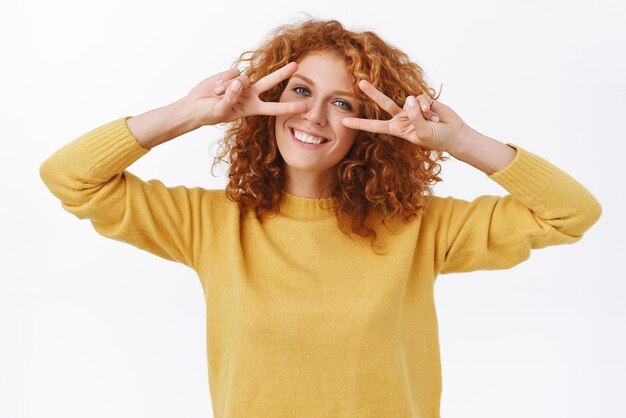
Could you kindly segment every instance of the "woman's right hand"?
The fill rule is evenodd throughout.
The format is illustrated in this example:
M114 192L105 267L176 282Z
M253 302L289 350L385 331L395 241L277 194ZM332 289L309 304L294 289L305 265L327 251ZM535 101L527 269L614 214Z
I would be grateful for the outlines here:
M271 88L282 81L290 77L297 69L297 63L292 62L262 78L255 83L251 85L247 76L241 75L237 67L214 75L202 81L188 93L187 98L193 107L198 126L211 125L228 122L250 115L273 115L303 112L306 108L306 104L302 102L264 102L259 98L259 94Z

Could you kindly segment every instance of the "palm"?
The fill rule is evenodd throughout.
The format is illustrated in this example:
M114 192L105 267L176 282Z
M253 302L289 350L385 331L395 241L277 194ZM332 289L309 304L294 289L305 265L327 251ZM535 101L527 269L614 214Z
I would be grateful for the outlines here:
M388 128L391 135L400 137L418 145L424 145L420 139L421 138L432 138L431 145L445 145L440 143L438 131L433 127L434 121L420 126L419 132L415 127L406 112L402 111L394 116L391 120L384 122L388 122Z
M359 84L360 89L371 98L384 110L393 117L388 120L375 120L349 117L343 119L344 126L375 133L387 134L399 137L421 146L435 150L448 150L465 124L461 118L449 107L438 101L433 101L428 109L423 111L418 107L409 107L405 104L404 108L399 107L394 101L369 83L363 80ZM429 120L433 116L439 117L441 122L436 122ZM419 104L428 103L421 95Z
M189 92L187 96L194 105L194 110L201 125L214 125L220 123L230 122L245 116L254 115L276 115L284 113L294 113L302 111L307 106L303 103L295 103L287 102L279 103L262 101L258 95L267 90L289 77L297 70L297 63L290 63L271 73L262 78L255 83L250 85L245 76L239 78L244 81L237 92L228 88L240 72L235 68L222 73L216 74L202 81ZM221 93L215 93L218 79L224 80L225 91Z

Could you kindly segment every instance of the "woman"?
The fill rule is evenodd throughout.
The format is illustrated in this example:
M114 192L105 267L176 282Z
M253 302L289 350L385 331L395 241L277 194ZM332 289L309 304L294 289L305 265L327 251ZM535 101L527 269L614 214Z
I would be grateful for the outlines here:
M441 372L434 286L438 274L509 268L529 258L531 249L577 242L601 215L601 206L591 193L568 174L518 145L501 143L472 129L451 109L436 99L419 66L371 32L358 33L346 30L339 22L311 20L279 28L258 49L242 54L230 70L205 79L179 101L135 117L123 117L96 128L58 150L40 168L41 177L66 210L83 219L89 219L98 233L194 268L202 282L207 308L207 343L210 386L214 417L439 417ZM226 191L166 186L158 180L143 181L125 169L153 147L199 127L230 122L217 160L231 163ZM471 201L433 196L429 184L435 183L444 151L474 166L511 193L504 197L482 195ZM235 67L248 62L244 75Z

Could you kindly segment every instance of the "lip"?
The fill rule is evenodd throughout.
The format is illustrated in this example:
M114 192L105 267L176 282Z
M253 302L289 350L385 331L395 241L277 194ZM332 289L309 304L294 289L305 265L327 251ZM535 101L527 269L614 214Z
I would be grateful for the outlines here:
M293 132L294 129L304 133L311 136L320 137L326 139L327 142L331 142L332 141L328 138L315 132L304 129L302 129L298 127L291 126L289 129Z
M295 137L294 133L294 127L288 127L293 142L298 146L307 149L315 149L320 148L330 143L333 142L324 137L328 141L320 144L312 144L304 143L300 141ZM304 130L299 128L295 128L297 130L305 133L312 136L322 137L322 136L309 131Z

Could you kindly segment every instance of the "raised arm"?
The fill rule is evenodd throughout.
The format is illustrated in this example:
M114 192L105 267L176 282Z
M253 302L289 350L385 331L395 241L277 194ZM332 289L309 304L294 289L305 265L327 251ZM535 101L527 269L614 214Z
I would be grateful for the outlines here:
M441 268L441 274L478 270L507 269L529 259L531 250L554 245L571 244L579 241L583 235L601 216L602 208L597 199L581 184L568 174L543 158L514 144L502 144L516 150L514 159L504 168L489 174L490 168L485 171L486 176L499 184L510 193L504 196L482 195L471 201L449 197L444 199L439 215L440 231L440 241L436 243L440 259L436 262Z
M261 102L257 94L276 84L291 74L297 67L296 63L282 68L251 85L237 70L231 70L209 77L196 86L186 97L171 104L134 117L122 117L91 130L62 147L40 165L40 175L47 187L61 202L63 208L81 219L89 219L97 232L106 237L125 242L165 258L194 267L199 254L203 230L203 217L211 216L210 194L201 188L167 187L159 180L143 181L125 169L156 146L201 126L225 122L250 114L275 114L299 108L301 104ZM215 92L219 84L229 87L225 91Z
M477 270L509 268L527 259L531 250L559 244L569 244L579 241L583 235L601 216L602 208L597 199L581 184L562 170L540 157L514 144L506 144L481 134L470 127L448 106L423 94L416 97L408 95L403 108L363 79L358 86L393 118L386 120L344 118L343 125L376 133L390 134L427 148L442 150L482 171L511 193L505 196L480 196L471 201L451 197L435 199L429 215L436 217L435 224L439 227L435 244L436 263L441 274Z
M157 180L144 181L124 169L150 151L138 143L126 125L127 117L122 117L91 130L58 150L40 165L40 176L52 194L59 199L63 208L80 219L89 219L97 232L106 237L125 242L169 260L180 262L193 268L200 240L197 214L201 212L203 195L200 189L188 189L182 186L170 188Z

